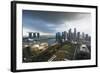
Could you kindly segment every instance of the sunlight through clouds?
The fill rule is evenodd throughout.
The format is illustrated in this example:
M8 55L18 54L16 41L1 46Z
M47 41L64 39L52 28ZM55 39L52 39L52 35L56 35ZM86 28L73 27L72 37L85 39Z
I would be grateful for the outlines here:
M77 12L57 12L43 11L39 11L27 10L23 10L23 16L22 20L23 24L23 35L26 36L27 36L27 32L40 32L42 36L43 35L53 35L57 32L60 32L67 31L71 28L73 32L74 28L78 29L76 30L82 33L83 32L87 34L91 35L91 27L92 29L91 22L91 15L90 13L86 13L80 12L81 13Z

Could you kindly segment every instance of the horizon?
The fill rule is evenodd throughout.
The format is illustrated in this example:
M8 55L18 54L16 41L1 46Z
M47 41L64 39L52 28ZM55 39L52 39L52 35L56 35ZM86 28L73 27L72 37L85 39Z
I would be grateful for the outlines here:
M27 10L23 10L22 22L23 26L23 36L27 36L27 32L38 32L42 34L40 35L53 35L57 32L59 32L68 31L71 27L73 33L74 28L76 28L77 32L81 32L79 33L85 32L83 33L90 35L91 37L91 15L90 13L86 13L80 12L81 13L77 12L61 12L45 11L41 11Z

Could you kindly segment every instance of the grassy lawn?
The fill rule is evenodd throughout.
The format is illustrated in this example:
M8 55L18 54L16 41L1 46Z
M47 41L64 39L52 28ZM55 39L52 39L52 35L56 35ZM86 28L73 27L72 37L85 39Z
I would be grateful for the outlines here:
M66 59L64 58L71 60L73 59L73 57L75 49L75 45L70 43L66 43L68 44L64 44L59 50L60 51L57 51L55 55L56 55L56 58L53 60L57 61L60 61Z

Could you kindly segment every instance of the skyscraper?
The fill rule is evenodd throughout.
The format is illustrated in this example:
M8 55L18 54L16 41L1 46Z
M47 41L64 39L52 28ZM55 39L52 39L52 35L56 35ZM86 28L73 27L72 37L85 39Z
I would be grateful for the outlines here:
M76 28L74 28L74 31L73 40L76 41Z
M77 41L80 41L80 32L77 32Z
M33 38L36 38L36 33L33 33Z
M86 34L85 40L88 41L88 34Z
M67 39L67 33L68 32L64 31L64 41L68 40Z
M37 38L40 38L40 33L37 33Z
M63 31L61 37L61 38L64 43L64 38L65 36Z
M56 40L58 43L62 43L62 37L60 32L57 32L56 35Z
M68 38L70 42L72 39L72 33L70 28L69 31Z
M85 36L84 32L82 32L82 38L84 41Z
M29 36L27 37L32 38L34 38L32 36L32 32L28 32Z
M89 36L88 39L88 41L91 41L91 36Z
M56 41L58 41L58 33L56 33Z

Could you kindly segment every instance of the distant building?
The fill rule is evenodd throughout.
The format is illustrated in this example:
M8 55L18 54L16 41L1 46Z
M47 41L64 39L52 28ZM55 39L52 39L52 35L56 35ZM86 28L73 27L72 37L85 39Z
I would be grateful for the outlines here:
M82 38L84 41L85 36L84 32L82 32Z
M62 37L60 32L57 32L56 35L56 40L58 43L62 43Z
M87 41L88 41L88 37L89 38L87 33L85 39Z
M58 41L58 33L56 33L56 41Z
M80 41L80 32L77 32L77 41Z
M36 38L36 33L33 33L33 38Z
M91 40L91 38L87 33L86 35L83 31L81 35L79 31L78 33L76 30L76 28L74 28L74 32L72 32L72 29L69 29L68 32L66 31L59 33L61 32L57 32L56 35L56 41L61 42L59 43L63 42L67 41L66 40L70 42L76 43L80 42L78 43L85 43L86 45L86 41L88 44Z
M36 32L28 32L28 37L26 38L30 41L38 41L40 37L40 33Z
M91 41L91 36L89 36L88 39L88 41Z
M73 40L76 41L76 28L74 28L74 31Z
M68 38L69 41L73 40L72 39L72 34L71 29L69 29Z
M27 36L31 39L32 37L33 39L32 32L28 32L29 34L29 36Z
M67 39L67 33L68 32L64 31L64 41L68 40Z
M37 38L40 38L40 33L37 33Z
M63 32L62 33L62 40L64 43L67 39L67 32L65 31Z
M62 32L62 37L61 35L62 38L63 43L64 42L64 38L65 38L64 32Z

